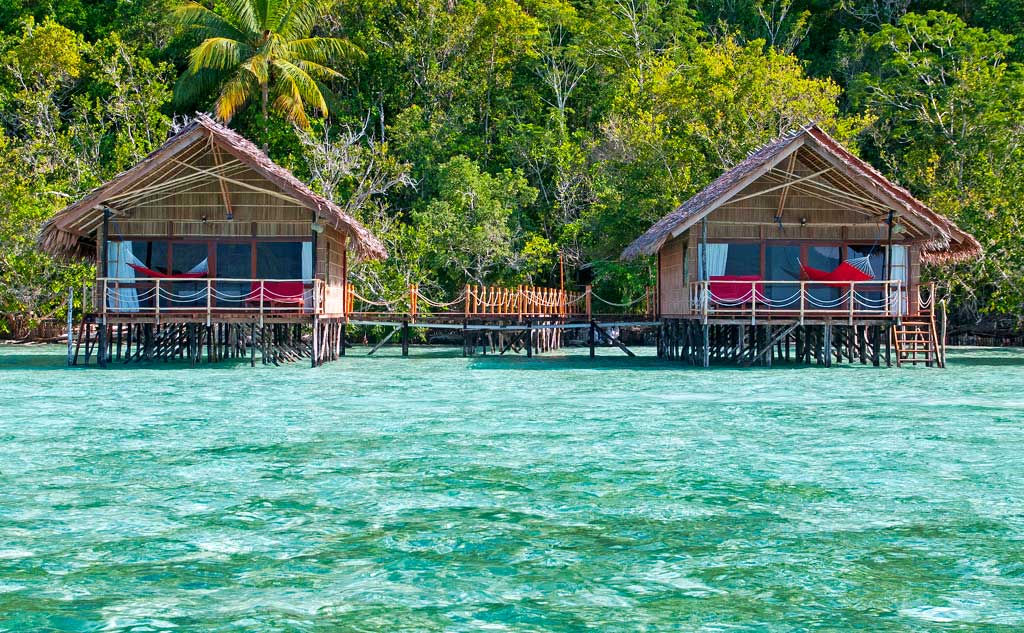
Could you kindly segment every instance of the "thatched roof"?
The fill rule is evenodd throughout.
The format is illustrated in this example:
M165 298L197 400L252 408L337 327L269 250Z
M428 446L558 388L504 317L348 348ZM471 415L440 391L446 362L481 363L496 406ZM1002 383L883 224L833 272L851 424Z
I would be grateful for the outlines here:
M676 236L733 198L760 177L793 153L799 151L810 154L836 172L842 183L834 186L855 187L897 212L900 218L911 221L924 244L923 258L929 262L959 261L980 256L982 248L976 239L959 228L953 222L931 210L905 189L891 182L869 164L852 154L819 127L813 125L786 134L753 151L742 161L724 173L687 201L665 216L623 251L621 257L627 260L656 253L666 241Z
M165 164L184 156L186 151L200 143L212 144L267 181L281 195L297 205L315 211L321 222L332 226L349 236L351 245L358 256L367 259L386 259L387 253L382 243L358 221L344 212L338 205L315 193L288 171L275 163L253 143L206 115L200 114L190 123L138 163L59 212L43 225L39 240L41 247L50 254L62 257L87 257L96 255L92 235L102 218L102 208L112 199L129 191L136 185L151 177Z

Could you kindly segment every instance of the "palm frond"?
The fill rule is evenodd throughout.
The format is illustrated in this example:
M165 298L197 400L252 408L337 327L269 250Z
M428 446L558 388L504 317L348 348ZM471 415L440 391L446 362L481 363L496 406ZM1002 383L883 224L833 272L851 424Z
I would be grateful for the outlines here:
M293 40L288 43L288 47L292 54L302 59L321 64L334 60L346 60L361 61L367 58L366 53L360 48L346 39L326 37L315 37Z
M289 94L291 98L299 100L300 107L306 104L319 110L325 117L328 113L328 107L320 88L311 76L295 65L283 60L274 60L273 65L276 72L280 75L280 79L285 86L281 92Z
M294 0L287 14L282 16L282 20L278 25L278 31L291 40L308 37L323 17L329 13L331 8L330 3L323 0Z
M173 12L173 19L180 27L195 29L202 38L219 37L225 37L242 41L247 40L247 34L223 16L192 0L187 1L176 6Z
M251 57L240 65L240 68L249 73L257 84L261 85L269 81L269 61L265 54Z
M279 0L253 0L254 12L260 31L267 31L270 24L269 18L274 9L272 5L276 5Z
M288 121L304 129L309 129L309 122L297 85L291 82L285 81L279 86L277 94L272 105L273 110L279 113Z
M331 79L339 79L345 77L339 72L326 66L305 60L293 60L294 65L312 77L316 79L326 80Z
M204 69L197 72L185 71L179 78L175 85L173 95L173 101L175 105L180 107L197 105L217 89L224 80L225 72L212 69Z
M194 73L205 68L220 70L229 70L238 66L243 60L251 55L253 51L249 45L230 38L218 37L206 39L191 51L189 69Z
M234 17L239 28L254 34L264 30L257 20L253 0L221 0Z
M254 83L248 73L240 72L230 79L223 87L217 100L214 105L214 113L217 118L228 123L246 104L258 90L258 84Z

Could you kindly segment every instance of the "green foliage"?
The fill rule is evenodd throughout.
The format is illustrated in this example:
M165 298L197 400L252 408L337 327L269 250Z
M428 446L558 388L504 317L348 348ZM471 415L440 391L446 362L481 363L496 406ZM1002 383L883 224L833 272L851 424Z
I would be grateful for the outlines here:
M352 0L227 0L124 2L117 0L12 1L0 5L0 311L48 315L85 268L50 262L33 247L38 226L58 208L139 159L164 139L173 115L211 108L243 133L263 143L272 157L364 221L389 248L390 260L354 267L365 295L400 303L409 283L419 283L431 296L454 298L465 283L557 283L559 258L565 259L568 285L592 281L598 294L611 301L635 299L653 279L651 262L618 263L620 248L754 147L793 127L816 121L934 207L977 235L986 248L985 259L935 271L969 314L1024 314L1024 224L1021 125L1023 39L1020 3L887 0Z
M499 267L510 268L515 264L514 240L516 231L516 215L535 200L537 192L529 186L524 176L507 169L493 176L482 171L477 163L463 156L458 156L438 167L436 196L421 209L413 213L413 222L419 238L425 244L426 268L438 270L448 278L441 278L447 287L464 283L484 284L496 280L494 274Z
M972 27L952 14L931 11L925 15L907 14L895 25L887 25L865 39L871 72L863 72L851 86L853 103L873 116L868 145L879 161L939 211L949 215L981 241L987 253L980 262L960 266L951 274L944 275L961 301L991 312L1019 312L1024 304L1024 285L1005 281L1022 279L1023 270L1018 236L1024 217L1019 201L1024 193L1021 146L1024 136L1019 124L1024 116L1024 75L1018 65L1007 62L1013 38L1004 34Z
M0 331L8 331L12 323L59 314L68 284L78 288L90 269L82 264L51 261L35 245L41 225L59 208L100 182L136 163L165 139L171 120L161 110L170 99L171 65L151 61L114 33L92 44L49 18L38 24L27 18L20 33L1 40L2 64L0 71L0 97L5 125L0 134Z
M592 241L586 251L603 259L613 259L622 248L654 222L731 165L743 158L751 149L795 127L815 121L827 129L846 131L849 125L840 119L838 104L840 89L833 81L807 78L798 60L755 41L743 46L728 38L713 45L699 46L681 53L655 55L647 63L648 72L641 78L635 74L620 90L603 130L601 180L605 185L596 202L584 215L584 230Z
M330 6L321 0L227 0L212 10L195 1L187 0L174 11L177 22L202 41L190 52L188 68L179 80L177 92L179 100L188 102L216 87L218 95L212 109L221 120L229 121L250 101L259 98L263 118L267 117L269 108L290 122L305 128L309 126L307 106L327 117L328 106L323 83L343 76L334 67L340 60L366 57L361 50L342 38L313 36L313 29L327 14Z

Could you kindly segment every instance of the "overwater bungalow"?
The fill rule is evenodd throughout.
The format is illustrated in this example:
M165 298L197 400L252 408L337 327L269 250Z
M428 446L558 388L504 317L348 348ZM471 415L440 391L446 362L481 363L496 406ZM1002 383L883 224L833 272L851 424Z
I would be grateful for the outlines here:
M86 361L93 354L98 362L186 358L196 362L206 351L206 359L246 356L253 362L258 348L265 363L309 357L314 366L343 354L349 255L372 260L386 257L386 251L376 237L334 203L318 195L270 159L251 142L205 115L200 115L142 161L56 214L44 227L39 241L47 253L96 261L96 279L74 352L68 356L76 362L83 343Z
M944 364L944 306L937 303L934 283L922 283L921 264L966 260L981 255L979 242L890 181L819 128L811 125L779 138L758 149L655 224L621 254L626 260L646 255L657 255L657 303L661 321L660 354L704 367L715 361L767 365L782 360L830 365L834 362L903 363Z

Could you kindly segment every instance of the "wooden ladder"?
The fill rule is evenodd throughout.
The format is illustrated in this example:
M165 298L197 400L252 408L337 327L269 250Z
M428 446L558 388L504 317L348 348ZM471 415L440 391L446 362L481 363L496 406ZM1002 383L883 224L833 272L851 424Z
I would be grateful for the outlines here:
M935 321L929 314L924 316L906 318L894 326L892 331L893 342L896 353L897 367L907 364L925 364L929 366L945 367L938 340L938 334Z

